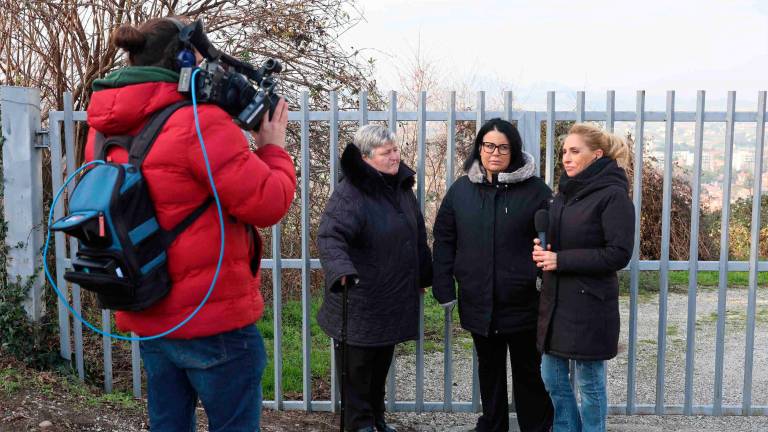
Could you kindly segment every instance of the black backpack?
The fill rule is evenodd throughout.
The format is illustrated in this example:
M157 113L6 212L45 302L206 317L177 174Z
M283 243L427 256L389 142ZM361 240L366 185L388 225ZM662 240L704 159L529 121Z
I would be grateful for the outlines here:
M178 109L192 104L188 101L180 101L156 112L136 136L111 136L105 138L98 133L94 149L94 159L104 160L110 147L119 146L129 151L129 163L121 164L106 161L89 170L82 176L69 199L69 213L51 226L52 230L61 231L78 239L79 249L72 261L72 269L65 272L65 279L97 294L100 308L133 311L145 309L164 297L170 290L171 282L167 267L167 250L176 237L194 222L214 200L210 196L174 228L166 231L159 226L146 182L141 172L142 165L160 131L170 116Z

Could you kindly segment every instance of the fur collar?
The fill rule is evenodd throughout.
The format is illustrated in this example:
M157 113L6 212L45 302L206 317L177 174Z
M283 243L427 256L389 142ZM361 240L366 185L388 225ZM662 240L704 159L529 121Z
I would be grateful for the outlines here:
M498 179L499 183L503 183L510 184L522 182L535 175L535 164L533 156L524 151L522 153L526 163L520 168L512 172L502 172L498 174ZM486 179L486 171L478 159L475 159L468 170L467 173L469 180L473 183L483 183L484 179Z
M380 173L363 160L362 155L359 149L356 145L350 143L346 147L342 154L341 163L342 176L347 179L356 187L365 193L371 195L385 190L387 186ZM415 183L415 172L401 161L397 175L399 186L404 189L411 189Z

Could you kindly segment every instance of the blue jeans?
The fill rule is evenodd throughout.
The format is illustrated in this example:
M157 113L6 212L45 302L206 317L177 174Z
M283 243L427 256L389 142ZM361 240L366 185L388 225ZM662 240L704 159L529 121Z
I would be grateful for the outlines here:
M545 354L542 357L541 370L542 378L553 403L555 412L553 427L553 432L606 432L607 398L605 376L605 361L575 361L576 377L576 383L581 395L581 407L577 405L576 399L569 380L569 359Z
M266 355L263 340L256 326L252 324L243 328L207 337L186 340L176 339L158 339L141 342L141 354L147 375L148 407L151 431L156 432L194 432L196 428L196 405L199 397L207 414L211 432L261 431L259 426L262 402L261 378L266 364Z

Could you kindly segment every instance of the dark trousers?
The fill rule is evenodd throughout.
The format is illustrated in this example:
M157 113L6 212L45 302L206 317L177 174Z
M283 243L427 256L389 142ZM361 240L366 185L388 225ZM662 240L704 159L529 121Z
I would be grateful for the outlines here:
M507 351L509 351L512 369L513 390L519 428L522 432L550 430L553 419L553 407L541 377L541 356L536 347L536 334L534 330L510 334L493 334L486 337L476 334L472 334L477 353L480 388L483 412L477 423L477 432L507 432L509 428L509 414L507 390L507 371L506 367Z
M347 430L356 430L362 428L374 426L375 421L384 418L385 404L385 385L388 372L394 354L394 345L390 346L374 347L347 346L345 400L345 426ZM342 354L340 343L335 340L335 347L337 375L340 381L342 376L341 365Z

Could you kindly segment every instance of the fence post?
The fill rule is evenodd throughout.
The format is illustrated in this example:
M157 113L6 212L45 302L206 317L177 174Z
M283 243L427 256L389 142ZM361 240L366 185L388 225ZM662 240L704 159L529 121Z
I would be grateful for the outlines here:
M7 224L6 243L10 248L7 264L8 281L14 281L19 276L25 283L31 276L38 275L31 287L24 305L26 312L32 320L38 321L43 314L42 293L43 279L40 254L43 245L42 228L42 163L41 156L36 147L36 141L40 125L40 93L38 89L18 87L0 86L0 116L2 117L3 157L3 198L4 218Z

